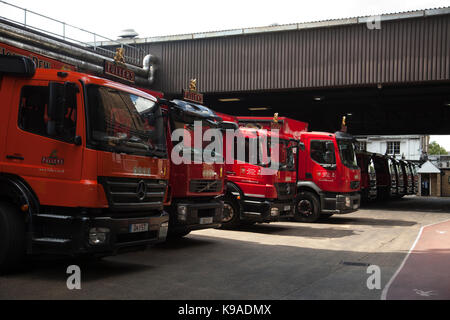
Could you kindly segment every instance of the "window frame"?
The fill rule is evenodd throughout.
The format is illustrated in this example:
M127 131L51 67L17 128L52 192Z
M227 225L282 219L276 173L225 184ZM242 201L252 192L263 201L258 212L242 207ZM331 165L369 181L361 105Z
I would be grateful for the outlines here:
M23 110L22 101L24 97L24 89L29 87L38 88L47 88L47 105L46 103L47 108L44 109L44 118L46 115L46 111L48 107L49 101L49 82L47 82L46 85L40 84L26 84L21 87L20 92L19 101L19 105L17 113L17 125L20 130L26 133L35 135L41 137L47 138L53 140L70 144L75 144L75 139L77 134L78 122L79 122L78 118L80 110L79 98L78 94L82 91L79 91L75 96L75 106L76 106L74 119L75 133L73 137L66 139L60 136L54 136L47 134L49 133L42 134L38 132L32 131L23 127L23 113L22 115ZM75 84L78 88L78 84L75 82L69 82Z
M314 162L327 169L331 169L329 168L325 167L327 166L332 166L330 167L337 166L337 164L336 147L333 140L327 139L315 139L310 141L309 156L313 162ZM321 163L315 160L312 156L312 146L313 142L331 143L333 144L334 158L334 163Z
M387 150L389 155L400 155L401 153L401 141L387 141ZM396 144L398 144L398 153L396 153ZM392 148L390 147L391 145L392 147Z

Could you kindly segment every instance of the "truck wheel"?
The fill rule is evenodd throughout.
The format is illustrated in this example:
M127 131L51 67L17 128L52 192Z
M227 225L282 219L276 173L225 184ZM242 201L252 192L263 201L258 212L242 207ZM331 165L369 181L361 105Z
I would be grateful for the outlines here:
M224 200L224 207L222 225L222 229L226 229L238 227L241 223L240 218L240 207L236 200L231 197L227 196Z
M320 204L319 200L317 196L310 192L301 192L297 197L296 202L294 220L298 222L302 222L311 223L316 222L320 217Z
M25 224L22 213L17 210L13 205L5 202L0 202L0 273L6 272L17 266L21 262L25 255L26 248L25 241Z

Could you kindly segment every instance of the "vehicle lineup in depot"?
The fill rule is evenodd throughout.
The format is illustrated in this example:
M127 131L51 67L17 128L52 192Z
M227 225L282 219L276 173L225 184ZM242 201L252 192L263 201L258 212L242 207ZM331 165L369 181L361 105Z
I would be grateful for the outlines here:
M274 300L383 300L450 299L448 275L449 223L450 204L445 197L450 180L441 158L433 158L429 135L443 130L420 131L420 147L412 146L412 135L366 130L357 122L374 114L356 116L358 111L340 111L347 100L328 102L327 94L345 95L357 85L320 87L320 83L299 88L297 107L286 97L295 90L286 84L286 96L273 96L282 89L222 89L218 79L211 88L211 75L195 70L198 61L188 68L175 63L175 53L158 56L168 40L173 46L198 41L207 49L210 39L234 39L235 34L203 34L198 37L152 39L138 50L137 34L129 30L119 40L81 44L9 18L0 15L0 299L89 300L180 300L173 312L188 319L239 316L269 316L278 313ZM354 20L361 38L368 32L415 19L438 19L449 22L448 6L445 10L429 9L424 16L382 16ZM277 25L236 35L240 41L285 32L287 37L317 29L325 34L334 24L292 29ZM366 89L380 105L388 99L379 92L396 86L380 80ZM435 100L450 106L449 73L438 81L423 86L448 86ZM315 109L300 111L303 99L311 96ZM253 77L246 59L239 65ZM191 303L187 300L218 301L214 304ZM326 119L320 126L316 124L321 112ZM272 107L260 107L265 98ZM14 6L7 2L0 1L0 6ZM367 148L372 141L380 147ZM373 140L367 134L377 132Z

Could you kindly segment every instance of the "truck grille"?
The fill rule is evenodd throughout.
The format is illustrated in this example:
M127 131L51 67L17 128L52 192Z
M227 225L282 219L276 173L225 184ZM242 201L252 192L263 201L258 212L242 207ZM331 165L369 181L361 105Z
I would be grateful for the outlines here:
M159 210L163 210L163 204L167 187L167 182L163 180L142 179L124 178L100 177L99 182L104 188L109 204L110 209L114 211L138 211Z
M193 193L217 193L221 191L223 186L223 184L221 180L192 180L190 183L190 192Z
M277 183L275 185L277 192L278 196L281 200L282 197L292 197L295 195L296 191L296 184L294 183Z

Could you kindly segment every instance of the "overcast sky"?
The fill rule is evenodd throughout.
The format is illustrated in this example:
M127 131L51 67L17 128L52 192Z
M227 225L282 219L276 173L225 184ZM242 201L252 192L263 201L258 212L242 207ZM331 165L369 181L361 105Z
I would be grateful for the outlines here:
M143 37L180 34L241 28L293 23L362 16L368 16L380 14L450 6L450 0L410 0L406 1L388 0L315 0L302 1L298 0L228 0L224 1L204 0L173 0L149 1L127 0L123 1L101 0L78 0L66 1L44 0L7 0L5 1L85 29L110 38L116 39L121 30L133 28ZM11 9L0 2L0 16L16 19L23 19L23 12L16 9ZM61 32L61 26L56 24L50 24L29 14L28 24L43 26L56 32ZM432 140L436 141L450 151L450 136L443 137L432 136ZM82 36L71 29L66 29L67 34L75 36Z

